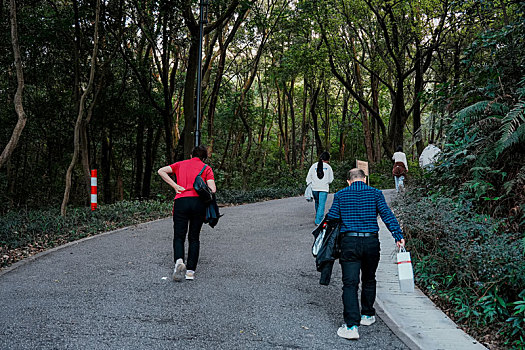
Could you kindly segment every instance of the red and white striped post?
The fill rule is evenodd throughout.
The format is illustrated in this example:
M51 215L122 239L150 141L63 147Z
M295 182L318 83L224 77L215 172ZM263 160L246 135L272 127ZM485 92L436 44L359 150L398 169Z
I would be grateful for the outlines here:
M95 169L91 171L91 211L94 211L97 207L97 170Z

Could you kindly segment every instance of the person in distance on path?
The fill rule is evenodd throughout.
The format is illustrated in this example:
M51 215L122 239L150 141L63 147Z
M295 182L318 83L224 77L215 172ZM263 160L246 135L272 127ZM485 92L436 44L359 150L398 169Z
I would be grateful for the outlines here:
M213 172L210 166L205 166L204 160L208 157L208 151L206 146L201 145L196 147L192 151L192 158L166 166L158 170L158 173L166 183L168 183L176 192L173 209L174 233L173 245L175 266L172 278L176 281L180 281L184 278L192 281L195 277L195 270L198 262L200 246L199 236L205 217L206 206L192 186L196 177L204 167L201 176L210 188L213 193L217 192ZM187 233L189 245L188 250L187 266L184 262L184 246ZM176 175L176 182L168 175L173 173Z
M434 145L434 141L430 140L428 145L422 152L419 158L419 164L422 169L430 171L434 168L436 160L441 150L440 148Z
M392 159L394 162L392 173L394 177L395 183L396 192L404 191L404 182L405 176L408 171L408 165L406 155L403 150L402 146L398 146L395 153L393 155Z
M334 178L332 168L328 163L330 159L330 154L326 150L320 154L319 161L311 165L306 180L307 185L311 184L313 196L315 201L315 211L316 213L314 223L316 226L321 223L325 215L325 205L330 185Z
M340 337L348 339L359 339L358 327L362 325L371 326L375 321L375 312L374 305L376 294L376 282L375 275L380 257L380 243L378 237L379 226L377 220L378 213L394 238L398 247L404 246L405 242L399 223L386 203L384 196L380 190L366 185L365 175L363 170L355 168L348 172L347 181L349 186L339 191L335 194L332 206L327 215L328 219L341 219L341 254L339 259L342 270L344 318L345 323L338 329L337 333ZM360 271L361 273L361 311L358 300L358 290Z

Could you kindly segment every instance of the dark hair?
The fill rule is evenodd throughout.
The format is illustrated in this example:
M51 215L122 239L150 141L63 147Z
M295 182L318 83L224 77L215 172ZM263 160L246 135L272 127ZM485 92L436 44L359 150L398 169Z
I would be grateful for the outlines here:
M208 155L208 150L206 146L204 145L201 145L194 147L191 153L192 157L197 157L201 159L203 161L207 159Z
M396 152L403 152L403 148L401 145L397 147Z
M330 155L329 152L325 151L321 153L317 166L317 176L320 180L321 179L324 177L323 162L323 161L327 161L330 159Z
M365 179L366 177L366 176L363 170L358 168L354 168L350 170L349 171L347 175L347 180L354 181L352 180L361 179Z

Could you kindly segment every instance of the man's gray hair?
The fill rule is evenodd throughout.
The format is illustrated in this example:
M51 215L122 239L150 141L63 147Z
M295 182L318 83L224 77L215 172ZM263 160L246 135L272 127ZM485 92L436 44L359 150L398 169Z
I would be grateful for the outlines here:
M352 181L357 180L361 180L366 178L366 176L363 170L358 168L354 168L350 170L349 171L347 177L348 180Z

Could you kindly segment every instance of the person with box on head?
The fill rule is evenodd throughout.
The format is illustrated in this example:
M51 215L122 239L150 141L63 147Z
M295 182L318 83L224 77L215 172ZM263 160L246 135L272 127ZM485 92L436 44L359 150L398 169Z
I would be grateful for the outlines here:
M376 281L375 276L380 257L380 243L378 237L379 226L377 220L378 213L392 234L398 247L404 246L405 242L401 228L397 220L388 206L381 191L366 184L363 170L355 168L348 171L347 182L349 186L337 192L334 196L333 204L327 215L327 219L340 219L341 223L340 235L341 239L341 251L339 259L342 271L343 288L344 324L338 329L337 333L340 337L348 339L359 339L358 326L363 325L372 325L375 321L375 312L374 305L376 294ZM360 272L361 274L361 310L359 307L358 292Z

